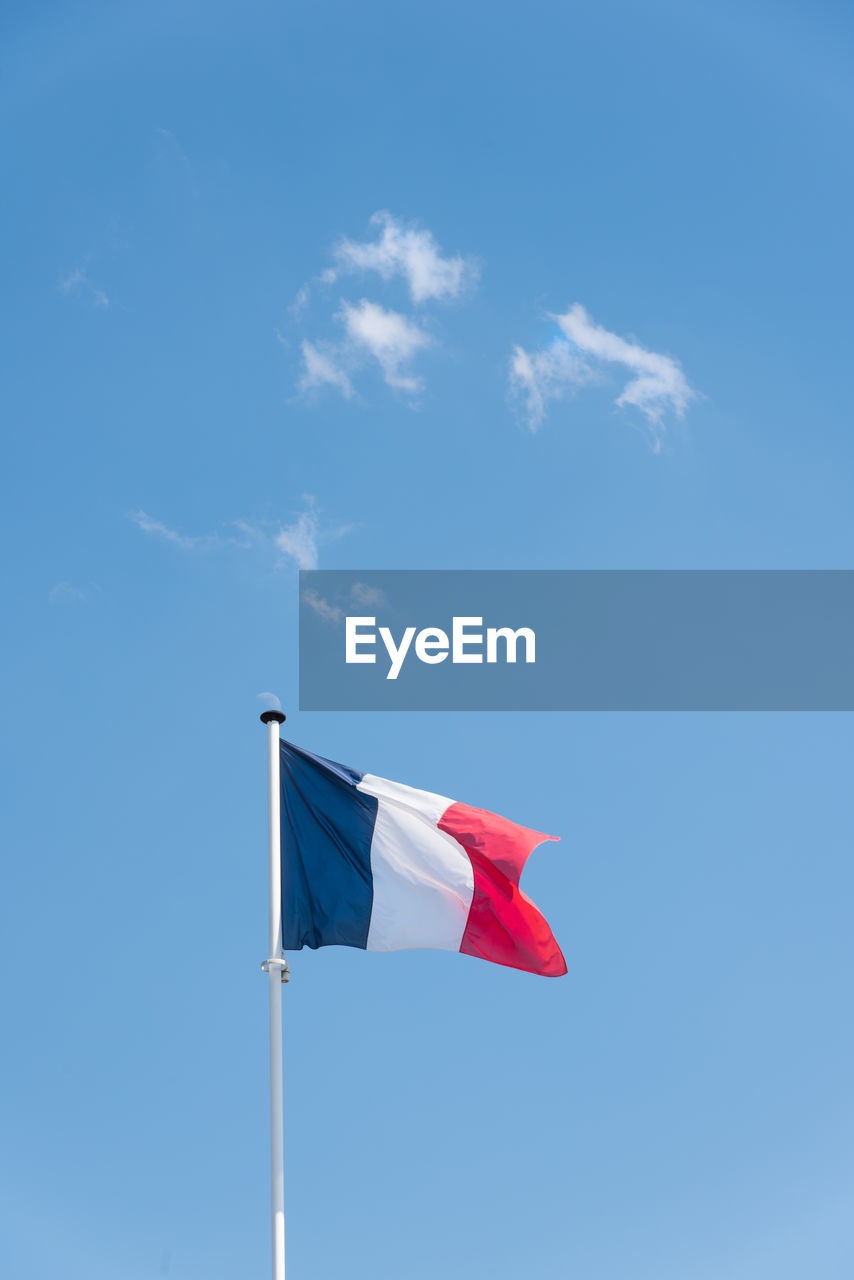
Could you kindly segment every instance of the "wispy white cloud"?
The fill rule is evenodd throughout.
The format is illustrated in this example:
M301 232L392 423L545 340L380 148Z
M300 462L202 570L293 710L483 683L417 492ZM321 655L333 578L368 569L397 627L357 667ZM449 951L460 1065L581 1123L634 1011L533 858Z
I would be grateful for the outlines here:
M530 354L520 346L514 347L510 365L510 382L512 397L522 404L524 413L530 429L535 431L544 419L549 401L561 399L570 388L589 382L594 376L588 364L573 352L565 339L557 338L547 348Z
M318 288L327 290L346 276L375 274L385 281L401 279L408 289L413 306L460 299L475 285L479 270L474 258L444 254L430 231L414 223L406 223L383 210L370 219L375 236L362 242L345 237L333 249L333 264L300 288L290 309L292 318L299 322ZM411 394L423 391L424 381L408 367L416 355L435 341L425 326L410 316L364 297L358 303L341 298L330 318L343 326L343 336L301 342L302 363L297 386L302 394L330 386L348 400L356 394L353 377L369 363L376 360L387 386Z
M318 545L319 523L313 502L292 524L282 527L274 537L274 544L283 555L293 560L300 569L316 569L318 565Z
M311 289L310 284L304 284L298 291L289 309L293 317L298 320L301 316L308 305L311 295Z
M60 582L53 585L50 589L48 594L48 598L51 603L82 603L85 598L85 594L82 589L70 582Z
M256 542L266 540L267 535L255 525L241 519L225 522L223 527L237 529L241 537L219 532L210 532L198 535L185 534L157 519L142 510L129 513L129 518L145 533L160 538L185 550L208 550L229 547L247 549Z
M58 287L60 292L65 293L73 292L86 282L87 277L84 268L76 268L65 278L60 283Z
M249 521L241 519L236 519L226 522L226 527L237 529L242 536L238 538L228 537L225 541L230 545L246 549L256 544L265 542L267 538L265 531Z
M109 298L105 291L91 282L85 268L79 267L73 270L66 278L61 281L58 287L60 292L66 295L81 292L89 296L94 306L106 309L109 305Z
M365 299L355 304L344 301L335 317L344 328L344 336L338 343L302 341L303 366L297 385L299 392L306 393L325 386L334 387L346 400L354 396L353 376L373 360L377 363L387 386L413 395L423 390L425 380L411 371L411 362L418 353L433 344L432 336L419 324L402 314Z
M312 588L305 588L301 594L301 599L319 616L324 620L333 623L340 621L343 615L342 609L332 604Z
M461 256L445 256L430 231L414 223L406 224L386 211L379 211L371 217L370 224L378 229L375 240L359 241L343 238L334 250L335 267L327 269L321 278L325 284L333 283L340 275L376 271L385 281L398 276L403 278L408 286L413 303L419 304L429 300L451 300L459 297L477 281L478 267L474 259Z
M322 519L316 499L311 495L304 495L305 507L292 523L281 527L273 538L273 543L282 556L291 560L301 569L314 569L318 567L320 547L350 533L355 526L348 524L334 524Z
M616 401L618 406L633 405L642 411L656 427L668 411L681 418L689 402L696 394L689 385L678 361L673 357L653 352L632 341L620 337L594 322L581 304L574 304L564 315L555 317L562 330L577 349L598 360L619 364L632 371L633 375Z
M386 595L381 589L361 582L354 582L350 590L351 598L358 604L377 607L388 606L388 601Z
M84 587L69 581L62 581L53 585L48 592L48 599L51 604L62 604L77 605L85 602L102 589L96 583L90 583Z
M215 532L198 535L187 535L142 511L132 512L129 517L145 534L159 538L185 551L212 551L233 548L244 550L259 548L278 553L279 565L291 560L301 569L317 568L320 545L345 535L352 529L351 525L331 525L321 520L315 498L306 495L304 509L289 523L276 528L266 527L243 520L232 520L222 527L236 529L239 536Z
M208 545L215 539L216 535L186 535L156 519L142 510L130 513L129 517L143 532L163 539L187 550L194 549Z
M667 414L682 418L689 402L698 394L689 386L678 360L671 356L650 351L635 341L624 338L596 323L581 304L575 303L564 314L552 316L564 336L556 338L543 350L531 353L519 346L515 347L510 360L510 391L524 402L524 412L529 426L534 430L544 418L549 401L561 399L569 389L597 379L606 365L618 365L629 371L631 376L614 402L620 409L631 405L645 415L655 451L660 449Z
M404 372L402 367L408 364L416 353L432 344L431 336L417 324L398 312L386 309L363 298L357 305L343 302L339 315L344 325L348 340L357 351L363 351L375 359L380 366L384 379L389 386L410 392L420 391L423 387L423 379Z
M350 601L360 608L388 608L388 601L382 590L360 582L355 582L346 595L339 595L340 603L335 603L322 595L313 587L307 586L302 589L300 597L301 601L326 622L333 624L340 622Z
M333 344L323 342L313 343L305 339L301 345L304 367L298 382L298 391L305 392L327 385L337 388L346 399L350 399L354 393L352 383L343 363L347 354Z

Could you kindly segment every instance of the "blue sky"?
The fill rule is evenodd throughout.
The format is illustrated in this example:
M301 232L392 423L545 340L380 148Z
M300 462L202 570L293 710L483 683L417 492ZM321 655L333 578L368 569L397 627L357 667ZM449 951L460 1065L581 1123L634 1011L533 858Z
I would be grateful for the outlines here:
M299 715L296 706L296 567L840 568L851 567L851 9L840 4L639 3L206 5L11 4L3 17L6 518L5 775L3 1263L15 1280L263 1276L268 1266L264 747L259 692L277 693L295 741L340 761L488 808L563 838L534 854L523 882L555 928L571 972L555 983L438 952L376 956L336 949L298 955L285 1006L288 1250L293 1277L541 1277L545 1280L837 1280L854 1267L852 1139L850 718L842 715ZM308 377L304 343L323 356L326 380Z

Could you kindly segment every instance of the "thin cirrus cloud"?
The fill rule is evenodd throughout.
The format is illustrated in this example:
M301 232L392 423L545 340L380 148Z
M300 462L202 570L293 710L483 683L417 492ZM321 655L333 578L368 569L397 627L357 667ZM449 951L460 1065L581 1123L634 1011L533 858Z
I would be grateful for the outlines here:
M218 532L196 535L188 535L141 511L131 513L129 517L143 533L169 543L188 552L223 550L230 547L245 550L261 547L276 553L276 566L280 567L289 562L301 570L318 568L320 545L350 533L352 526L345 525L336 526L327 524L321 520L315 499L307 495L305 508L291 522L272 529L242 520L230 521L227 527L237 530L237 536Z
M353 583L350 592L351 599L360 605L379 607L390 607L385 593L380 589L358 581Z
M301 600L325 621L333 623L339 622L343 615L342 609L331 603L312 588L304 588L300 596Z
M525 413L529 427L534 431L545 418L549 400L560 399L568 388L580 386L592 380L595 375L583 358L573 352L565 338L555 338L547 348L531 353L519 346L514 347L510 365L510 383L514 394L524 399Z
M420 320L364 296L357 303L341 298L331 317L339 335L308 339L301 342L302 366L297 385L302 394L330 387L349 400L355 395L354 377L365 367L376 366L388 388L414 396L424 390L424 379L411 366L418 355L436 343L432 335ZM302 316L318 283L328 287L352 275L377 275L382 281L403 280L414 308L433 302L448 302L462 298L477 283L478 267L475 259L444 254L430 231L413 223L407 225L384 210L373 215L370 225L377 229L375 238L362 241L343 238L332 251L333 263L318 278L300 288L291 311L296 320Z
M88 296L95 307L106 309L109 305L109 297L103 289L93 284L89 278L86 269L79 266L60 282L58 288L60 292L66 295L78 293Z
M301 601L326 622L334 624L340 622L344 615L344 609L341 604L335 604L320 594L312 587L304 587L300 595ZM349 606L352 602L361 607L389 607L387 598L382 590L360 582L354 582L345 603Z
M450 257L444 255L431 232L414 224L406 225L386 211L378 211L371 218L370 225L379 228L376 240L362 242L343 238L332 252L336 266L326 270L321 278L324 283L333 284L341 275L375 271L386 281L398 276L405 281L414 304L435 300L446 301L458 298L476 283L480 269L475 259L458 255Z
M655 451L660 451L668 414L681 419L689 403L698 393L690 387L677 358L651 351L634 341L621 337L596 323L581 304L575 303L564 314L551 316L562 332L545 348L532 353L519 346L514 347L510 362L510 387L531 430L536 430L545 418L550 402L557 401L579 386L603 380L606 366L617 365L631 374L614 402L618 408L632 407L644 414Z
M91 583L84 587L69 581L60 581L53 585L48 592L48 599L51 605L62 604L79 605L84 603L101 590L99 584Z
M151 516L141 509L129 514L129 518L136 524L143 533L154 536L187 550L197 549L216 544L220 540L218 535L213 534L203 535L186 535Z
M290 525L282 527L274 537L274 545L283 556L292 560L299 569L317 569L319 559L318 550L319 524L316 510L313 503Z
M356 306L343 301L339 316L344 325L348 340L357 351L364 352L379 364L385 382L391 387L411 392L421 391L424 379L405 372L404 368L419 351L431 345L432 339L419 325L398 312L388 310L363 298Z
M425 380L411 371L410 364L418 352L432 345L433 339L419 324L400 313L363 298L356 305L343 301L335 318L343 327L344 339L337 343L322 340L315 343L305 340L302 344L304 367L298 383L298 390L305 392L327 385L335 388L348 400L354 395L353 375L371 361L376 363L387 386L413 395L423 390Z
M345 354L342 349L331 343L323 341L315 343L305 340L301 344L303 359L303 369L298 382L298 390L305 392L328 385L339 390L346 400L352 398L354 391L351 379L344 366Z

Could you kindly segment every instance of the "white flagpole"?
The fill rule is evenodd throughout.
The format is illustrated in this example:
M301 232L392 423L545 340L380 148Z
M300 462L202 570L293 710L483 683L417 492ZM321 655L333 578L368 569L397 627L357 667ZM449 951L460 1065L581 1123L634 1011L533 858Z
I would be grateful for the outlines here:
M284 1162L283 1135L282 983L288 981L289 969L283 954L281 908L280 750L279 725L286 720L281 711L267 710L260 717L268 731L268 844L269 866L269 941L268 958L262 966L269 977L270 1045L271 1192L272 1226L272 1280L285 1280Z

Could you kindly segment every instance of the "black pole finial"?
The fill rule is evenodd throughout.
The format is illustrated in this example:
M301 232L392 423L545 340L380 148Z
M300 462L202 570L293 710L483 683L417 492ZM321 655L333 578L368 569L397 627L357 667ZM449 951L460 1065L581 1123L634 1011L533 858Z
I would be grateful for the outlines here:
M279 710L270 709L265 711L259 716L262 723L266 724L274 721L280 724L285 722L286 718L285 714Z

